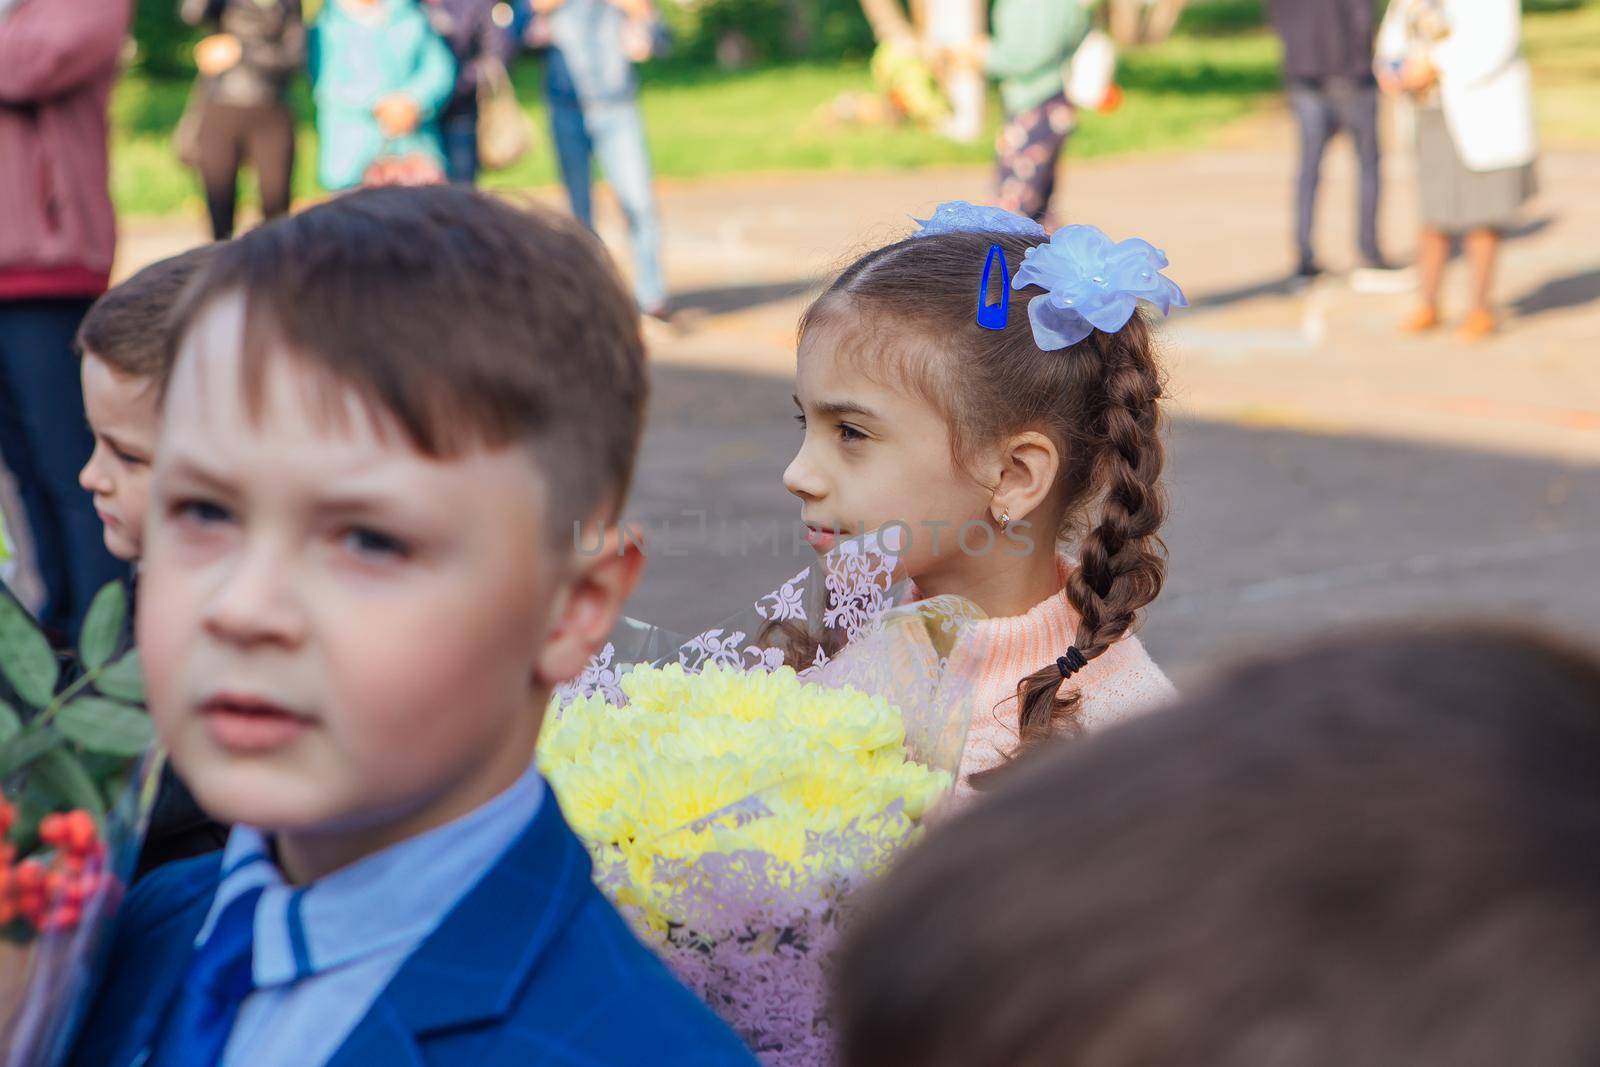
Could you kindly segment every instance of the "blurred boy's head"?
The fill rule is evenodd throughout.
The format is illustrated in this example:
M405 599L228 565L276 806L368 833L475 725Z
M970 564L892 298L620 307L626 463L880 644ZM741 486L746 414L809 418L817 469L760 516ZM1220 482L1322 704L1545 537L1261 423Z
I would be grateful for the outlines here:
M475 808L526 770L551 686L577 673L606 635L638 573L638 554L616 546L586 557L574 550L573 522L613 523L631 476L647 388L636 311L596 240L578 225L454 187L362 191L258 229L224 249L177 313L148 530L138 633L152 713L177 767L212 815L277 831L281 859L291 876L312 877Z
M108 550L122 560L138 559L147 497L149 472L158 429L158 382L166 360L167 320L181 293L216 248L209 244L151 264L107 292L91 306L78 331L84 408L95 439L94 451L80 473L79 484L93 495Z
M963 816L930 834L876 892L838 963L840 1009L846 1067L1027 1067L1053 1065L1201 1067L1454 1067L1512 1063L1570 1067L1600 1063L1600 662L1512 632L1405 631L1341 640L1240 670L1202 697L1075 746L1042 754Z

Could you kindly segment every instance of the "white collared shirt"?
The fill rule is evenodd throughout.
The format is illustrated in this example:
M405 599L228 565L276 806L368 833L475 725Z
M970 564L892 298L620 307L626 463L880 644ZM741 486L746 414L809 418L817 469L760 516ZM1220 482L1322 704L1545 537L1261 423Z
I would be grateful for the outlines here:
M289 886L272 860L268 839L254 827L235 826L224 850L219 886L195 944L205 944L227 904L249 889L265 887L254 918L253 977L256 988L243 1002L224 1053L221 1067L320 1067L331 1059L405 961L498 860L539 811L546 786L532 766L512 786L491 801L455 821L388 848L303 887Z

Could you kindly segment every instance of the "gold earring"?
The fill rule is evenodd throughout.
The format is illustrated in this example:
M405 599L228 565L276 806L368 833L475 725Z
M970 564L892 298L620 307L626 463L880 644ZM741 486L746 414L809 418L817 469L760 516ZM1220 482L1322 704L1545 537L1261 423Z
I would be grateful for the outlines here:
M1003 510L998 521L1003 532L1007 530L1011 521L1008 510Z

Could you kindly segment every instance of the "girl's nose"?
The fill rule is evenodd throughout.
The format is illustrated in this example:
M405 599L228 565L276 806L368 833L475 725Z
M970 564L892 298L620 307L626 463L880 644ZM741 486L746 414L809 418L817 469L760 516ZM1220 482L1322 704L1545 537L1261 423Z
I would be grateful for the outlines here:
M824 494L825 490L819 475L808 459L803 444L800 450L785 470L782 479L785 488L800 499L808 501L820 499Z

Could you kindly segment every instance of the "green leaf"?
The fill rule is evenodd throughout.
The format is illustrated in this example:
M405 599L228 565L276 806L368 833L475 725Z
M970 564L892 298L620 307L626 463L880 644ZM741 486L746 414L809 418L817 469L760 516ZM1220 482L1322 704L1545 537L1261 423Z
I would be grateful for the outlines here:
M81 632L79 646L82 665L89 670L95 670L107 662L121 637L127 614L127 595L121 581L113 580L101 588L94 598L86 615Z
M54 694L59 668L55 654L36 623L22 606L10 596L0 595L0 671L22 699L35 707L42 708L48 704Z
M67 750L58 748L45 753L34 765L34 777L66 808L79 808L89 811L98 825L103 826L105 814L105 803L93 780L74 757Z
M0 780L4 780L19 769L28 765L45 753L62 744L65 738L46 725L36 725L26 728L10 741L0 745Z
M6 701L0 699L0 745L7 743L17 736L22 731L22 724L20 718L14 708Z
M40 821L53 811L56 803L52 791L34 776L29 776L16 805L16 820L11 837L20 852L27 854L38 848L37 832Z
M64 736L87 751L124 756L137 756L153 743L154 731L148 715L135 707L98 697L77 698L61 708L55 717L55 725Z
M130 651L100 672L94 680L94 687L105 695L128 703L141 704L145 701L141 667L136 651Z

